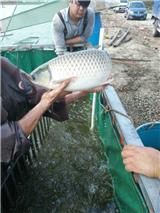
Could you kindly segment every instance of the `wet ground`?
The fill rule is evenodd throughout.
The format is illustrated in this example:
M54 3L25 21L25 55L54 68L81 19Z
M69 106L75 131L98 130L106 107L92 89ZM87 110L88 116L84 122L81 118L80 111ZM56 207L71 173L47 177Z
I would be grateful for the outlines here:
M86 100L82 100L72 105L70 112L70 120L62 123L58 122L55 122L51 125L49 134L46 139L46 143L42 149L37 162L30 171L30 176L25 185L21 189L21 193L22 197L18 200L18 204L16 213L113 213L117 212L113 199L114 195L112 183L109 172L108 174L107 162L103 152L103 147L96 133L91 133L89 129L90 125L90 102Z

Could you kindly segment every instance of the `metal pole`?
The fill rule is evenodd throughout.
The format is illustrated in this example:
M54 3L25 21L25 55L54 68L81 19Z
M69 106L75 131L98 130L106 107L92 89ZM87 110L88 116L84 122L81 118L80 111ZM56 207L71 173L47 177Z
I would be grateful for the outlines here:
M94 124L95 112L96 102L96 98L97 94L95 92L93 95L92 108L91 121L91 125L90 130L93 130L94 128ZM104 28L102 28L100 29L99 42L99 49L102 50L103 49L103 45L104 33Z

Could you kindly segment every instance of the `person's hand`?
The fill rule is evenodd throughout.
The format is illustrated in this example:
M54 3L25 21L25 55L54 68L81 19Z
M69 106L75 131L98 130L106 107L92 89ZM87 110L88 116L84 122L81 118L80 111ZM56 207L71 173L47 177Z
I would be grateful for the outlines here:
M82 97L87 95L88 93L92 93L99 92L103 91L108 84L102 86L100 86L93 89L80 91L73 92L70 94L65 96L65 99L66 103L70 103L77 100Z
M70 103L77 100L82 97L88 95L86 94L91 93L102 92L109 84L110 86L110 82L113 80L112 75L110 75L107 80L107 81L103 83L103 85L97 87L89 90L85 90L73 92L71 94L67 95L66 95L65 99L66 103ZM76 77L71 78L73 79Z
M64 90L69 84L71 82L72 78L65 80L56 88L52 90L49 90L43 94L41 98L40 103L44 109L45 107L47 111L48 107L49 108L52 103L65 94L66 94Z
M85 92L87 94L88 93L92 93L101 92L107 87L108 83L104 84L95 88L88 90L82 92Z
M109 84L110 86L110 84L113 80L112 75L110 74L107 80L105 81L107 82L105 82L101 85L97 87L90 90L84 91L87 93L91 93L102 92Z
M122 154L123 162L127 171L133 172L147 176L151 177L155 177L160 178L160 151L157 150L153 148L136 146L134 145L126 145L123 149Z

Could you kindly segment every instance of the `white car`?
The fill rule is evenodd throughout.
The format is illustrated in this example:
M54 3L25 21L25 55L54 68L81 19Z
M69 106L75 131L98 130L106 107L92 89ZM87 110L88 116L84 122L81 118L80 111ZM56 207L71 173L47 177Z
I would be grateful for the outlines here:
M128 5L128 0L120 0L120 3L115 7L114 7L113 11L117 13L124 13L127 5Z

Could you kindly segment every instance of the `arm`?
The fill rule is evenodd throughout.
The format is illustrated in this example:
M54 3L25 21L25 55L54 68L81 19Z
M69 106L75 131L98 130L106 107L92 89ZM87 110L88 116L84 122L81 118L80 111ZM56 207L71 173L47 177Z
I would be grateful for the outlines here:
M13 122L5 121L1 126L1 162L4 163L8 163L18 155L18 154L25 153L28 149L30 145L30 142L24 134L17 122Z
M74 92L68 95L66 95L65 100L66 103L68 104L73 102L84 96L88 94L88 92L84 91L76 91L78 92Z
M83 97L88 94L91 93L102 92L105 88L107 86L107 82L105 85L97 87L93 89L84 91L80 91L74 92L65 96L65 102L68 104L79 99L79 98Z
M66 45L72 45L80 43L83 43L84 41L84 37L77 36L73 38L65 40L64 35L64 26L57 14L56 14L53 19L53 25L52 30L53 36L53 40L55 47L55 51L57 55L60 55L67 51Z
M25 153L28 149L30 144L30 142L27 137L34 129L43 114L58 97L64 89L69 83L71 81L67 80L54 90L45 92L42 96L41 100L40 101L36 106L17 122L15 121L7 121L8 113L2 105L2 110L3 114L1 122L1 149L2 153L1 158L1 162L5 163L9 163L11 161L10 160L14 159L21 154Z
M67 45L72 45L80 43L83 43L85 41L83 37L77 36L76 37L66 40L65 43Z
M93 31L95 19L95 15L94 11L90 8L88 8L88 20L87 25L84 32L81 36L81 38L83 41L83 42L87 40L91 35Z
M30 111L20 120L19 121L18 123L22 129L26 136L28 136L33 130L36 126L41 117L47 110L51 105L52 103L56 101L56 100L68 85L70 81L71 80L65 80L55 89L51 91L48 91L43 94L41 99L39 103Z
M64 33L64 28L63 24L57 14L53 17L52 30L52 34L53 42L55 47L55 51L57 55L63 54L63 53L67 51L65 42Z
M80 43L82 43L86 42L86 41L91 34L92 34L94 25L95 17L94 11L90 9L88 9L88 14L87 25L85 29L85 30L82 35L74 37L75 38L67 39L65 43L67 44L65 45L72 45Z
M69 93L64 91L59 95L58 100L54 101L45 113L44 116L46 116L58 121L63 121L68 119L68 113L67 106L65 102L64 97L64 96ZM34 88L34 92L30 93L27 95L27 99L29 104L29 107L30 109L36 106L40 101L43 94L48 91L48 88L46 88L40 85L36 84L34 84L28 80L26 83L28 85L33 84L33 87L30 88ZM26 76L25 74L24 76Z

